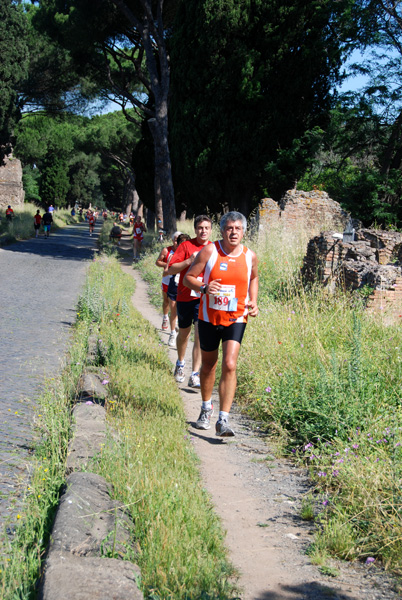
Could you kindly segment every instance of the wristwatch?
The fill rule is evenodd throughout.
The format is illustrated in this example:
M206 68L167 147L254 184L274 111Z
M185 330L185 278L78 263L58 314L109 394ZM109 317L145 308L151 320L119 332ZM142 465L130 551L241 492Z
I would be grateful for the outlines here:
M201 286L200 291L202 294L206 294L206 292L207 284L203 284L205 285Z

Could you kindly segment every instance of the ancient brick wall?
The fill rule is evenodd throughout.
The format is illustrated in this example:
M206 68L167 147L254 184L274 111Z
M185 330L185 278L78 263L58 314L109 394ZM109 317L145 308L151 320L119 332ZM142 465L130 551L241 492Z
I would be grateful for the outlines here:
M323 232L309 241L302 269L302 275L304 282L318 282L331 288L340 287L344 289L355 290L361 289L365 286L372 288L372 293L368 298L367 307L371 310L388 310L402 312L402 234L398 232L367 229L362 229L356 232L355 241L349 242L343 242L342 236L332 231Z
M23 204L25 195L22 184L22 169L21 162L10 155L4 158L3 164L0 165L0 210L4 210L10 204L13 208Z
M259 226L262 230L267 229L279 223L286 227L287 230L303 227L311 233L311 235L319 233L322 229L334 229L339 231L343 231L351 216L343 210L339 204L331 199L326 192L315 190L308 192L293 190L289 190L283 197L279 205L273 200L269 198L265 198L261 202L259 210Z

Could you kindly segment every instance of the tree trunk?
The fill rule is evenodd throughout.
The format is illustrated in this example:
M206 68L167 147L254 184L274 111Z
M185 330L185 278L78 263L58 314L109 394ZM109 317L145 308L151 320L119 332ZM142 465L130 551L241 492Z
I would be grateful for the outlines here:
M163 228L171 235L176 229L176 212L172 177L170 155L167 131L167 114L159 119L149 119L148 121L154 143L155 161L155 211L157 219L162 221Z

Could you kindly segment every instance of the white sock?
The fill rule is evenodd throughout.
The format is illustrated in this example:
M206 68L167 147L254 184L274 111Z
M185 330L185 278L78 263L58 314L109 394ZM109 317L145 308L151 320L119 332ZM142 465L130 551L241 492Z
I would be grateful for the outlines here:
M202 405L202 409L205 410L211 410L212 406L212 400L210 399L211 400L204 402L203 400Z
M179 366L184 367L185 365L185 361L182 361L182 362L178 360L177 361L176 363L178 367Z
M224 411L219 411L219 416L218 420L220 421L225 420L223 421L228 421L228 419L229 413Z

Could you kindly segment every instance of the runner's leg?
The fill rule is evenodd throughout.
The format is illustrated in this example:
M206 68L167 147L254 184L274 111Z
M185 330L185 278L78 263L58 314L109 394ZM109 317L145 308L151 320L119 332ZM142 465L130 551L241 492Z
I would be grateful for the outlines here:
M183 363L185 359L185 354L191 330L191 325L186 328L179 328L179 332L176 340L178 356L178 360Z
M205 351L201 351L202 355L202 364L200 372L201 390L202 401L207 402L211 399L214 385L215 381L215 376L218 359L219 352L219 348L209 352Z
M198 330L198 322L194 322L194 341L192 353L192 372L197 374L200 370L201 364L201 353L199 337Z
M233 340L230 340L223 342L222 347L223 354L222 361L222 372L219 386L220 410L229 413L231 408L236 388L237 380L236 372L238 356L240 349L240 343Z

